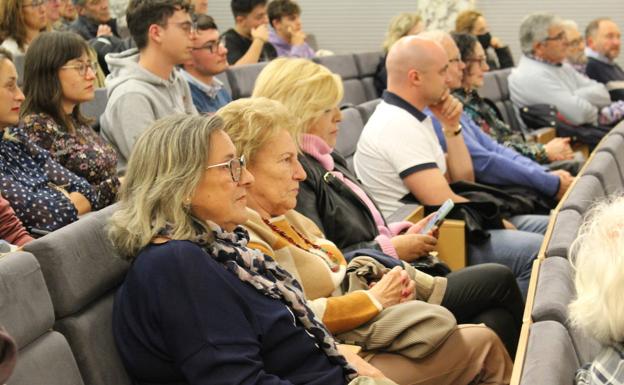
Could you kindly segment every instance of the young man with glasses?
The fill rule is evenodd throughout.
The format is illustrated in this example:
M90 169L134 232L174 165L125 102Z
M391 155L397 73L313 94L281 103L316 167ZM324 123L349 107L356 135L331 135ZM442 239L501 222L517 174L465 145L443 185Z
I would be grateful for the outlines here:
M109 99L104 113L101 118L102 134L119 152L119 169L123 172L137 137L157 119L174 114L197 114L188 85L175 66L192 59L192 52L196 35L196 27L188 11L188 3L182 0L131 0L127 12L128 27L137 47L118 54L110 54L106 57L111 73L107 81Z
M223 36L220 36L217 26L213 18L207 15L198 14L195 19L197 26L197 37L195 41L191 59L185 62L181 71L182 76L186 79L190 87L194 105L200 113L216 112L220 108L233 100L221 81L214 76L224 72L228 68L227 55L228 51L223 44Z

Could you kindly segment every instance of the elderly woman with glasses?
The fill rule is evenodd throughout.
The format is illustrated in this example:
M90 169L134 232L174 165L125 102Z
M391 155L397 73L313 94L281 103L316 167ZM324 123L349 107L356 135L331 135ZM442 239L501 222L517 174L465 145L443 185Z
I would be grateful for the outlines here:
M485 51L475 36L464 33L454 33L452 36L459 49L462 61L466 64L464 71L461 88L453 90L453 94L463 103L465 112L480 126L482 130L498 142L541 164L549 164L553 162L558 162L553 165L555 168L562 165L560 161L569 160L574 156L569 143L570 138L554 138L546 144L527 142L521 133L514 132L510 126L502 120L498 111L493 102L480 96L477 90L484 85L484 75L489 69ZM578 165L572 168L578 169Z
M371 363L398 384L466 384L472 381L503 383L509 379L511 361L501 342L493 332L483 325L461 325L456 328L446 329L444 320L448 311L438 305L445 292L446 278L428 276L400 263L392 269L385 268L366 257L357 257L348 265L340 249L325 237L315 223L295 211L300 182L307 176L298 160L298 148L290 128L297 125L296 119L278 102L263 98L235 100L216 113L225 120L225 130L231 137L239 153L245 154L250 172L254 175L255 181L248 191L247 201L249 218L245 225L250 234L249 247L256 248L272 258L299 281L313 311L339 340L353 342L364 347ZM390 331L413 335L415 339L429 342L409 353L397 348L406 341L400 341L401 336L390 337ZM417 325L416 331L398 329L415 318L430 315L437 320ZM403 312L394 324L388 325L384 319L393 312ZM362 276L371 278L372 282L359 286L355 281ZM382 348L377 347L382 341L388 343ZM420 312L409 312L417 306ZM384 352L391 351L399 354L389 354Z
M139 385L156 384L222 385L231 384L293 384L314 385L337 384L393 384L378 371L356 355L346 352L350 365L337 347L331 335L306 303L300 284L271 258L248 246L249 234L239 225L247 220L247 197L255 178L245 169L245 161L224 131L222 118L175 115L157 121L140 136L130 158L118 210L111 217L109 236L119 253L133 263L115 298L112 329L120 356L134 383Z
M24 87L25 101L21 112L24 130L32 142L49 151L55 160L74 173L86 179L99 193L98 209L114 202L120 182L116 175L117 154L113 147L90 127L91 121L83 116L80 110L80 104L94 99L95 64L90 59L87 43L76 34L69 32L53 32L42 34L34 40L25 57Z

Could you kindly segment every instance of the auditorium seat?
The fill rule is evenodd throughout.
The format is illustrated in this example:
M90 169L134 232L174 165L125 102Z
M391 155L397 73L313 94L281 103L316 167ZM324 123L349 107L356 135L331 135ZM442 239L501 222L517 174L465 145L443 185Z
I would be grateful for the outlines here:
M553 321L542 321L531 325L520 385L569 385L573 383L575 372L580 366L571 338L566 328L560 323Z
M232 92L232 89L227 76L227 72L223 72L219 74L214 77L216 78L223 83L223 86L231 96Z
M342 120L339 124L339 130L337 136L336 151L343 156L346 160L350 171L355 174L353 166L353 156L356 150L358 141L364 126L360 113L357 109L350 107L342 110Z
M366 102L368 99L364 84L359 78L359 73L354 56L351 54L341 55L316 57L312 60L326 67L331 71L341 76L344 88L344 96L342 101L342 105L357 105Z
M116 204L86 216L80 220L27 244L23 249L34 254L38 260L49 289L56 317L55 328L67 338L76 358L78 366L86 384L93 385L130 385L131 381L125 371L117 352L112 335L112 312L114 292L123 279L130 264L119 258L114 251L106 233L106 226L109 218L116 208Z
M609 152L615 159L618 169L619 173L624 181L624 136L618 135L608 135L601 143L597 150L598 152L601 151Z
M568 311L567 307L576 294L573 279L574 272L570 262L565 258L554 256L544 260L541 265L537 282L537 286L536 293L531 314L534 322L546 321L548 320L566 324L568 317Z
M585 169L584 174L587 175L595 175L600 181L607 195L609 195L622 192L624 184L615 159L609 151L597 151L593 158ZM620 150L624 152L624 148Z
M53 306L38 262L32 254L25 252L15 252L0 257L0 281L2 288L0 311L0 322L14 338L19 350L17 364L13 374L8 383L12 385L33 385L37 384L54 385L80 385L84 384L71 349L65 337L52 329L54 318Z
M569 257L569 251L571 244L576 237L579 228L582 223L583 217L581 213L573 209L567 209L558 212L550 238L546 247L545 253L546 257L556 256Z
M581 176L580 176L569 193L566 199L561 205L561 210L573 209L582 215L584 215L594 202L605 197L606 196L606 192L602 184L596 175L588 174L585 173Z
M364 53L358 53L353 55L358 69L360 79L363 84L366 94L367 100L371 100L379 98L381 95L378 94L374 84L374 78L379 64L383 57L382 52L368 52Z
M378 98L378 99L371 100L356 106L357 110L358 110L365 125L367 122L374 112L377 106L381 101L382 100Z
M107 92L107 88L99 88L95 90L94 95L94 99L90 101L81 104L80 107L81 112L85 117L94 119L93 128L99 131L99 121L100 117L105 111L108 99Z
M25 55L23 54L16 54L18 55L14 55L13 59L14 65L15 65L18 77L18 84L20 87L23 85L24 67Z
M263 61L262 63L242 65L230 68L226 72L228 81L231 88L231 95L234 100L251 96L255 83L257 77L267 63Z

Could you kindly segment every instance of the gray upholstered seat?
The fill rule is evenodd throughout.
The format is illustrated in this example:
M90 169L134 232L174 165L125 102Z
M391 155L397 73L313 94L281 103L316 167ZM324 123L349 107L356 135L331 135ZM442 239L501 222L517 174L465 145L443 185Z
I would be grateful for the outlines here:
M571 209L559 211L556 218L552 233L545 252L546 257L557 256L569 257L569 249L571 244L576 237L579 228L582 223L583 217L578 211Z
M595 175L600 181L607 195L609 195L620 192L623 190L624 183L618 169L617 164L612 154L606 151L601 151L596 153L585 170L585 175Z
M596 151L605 151L610 153L615 159L621 177L624 181L624 136L620 135L608 135L600 145Z
M25 249L35 255L39 261L48 286L56 317L55 329L61 332L68 339L85 382L90 385L102 385L109 384L126 385L131 383L123 367L115 346L112 333L112 310L114 291L122 281L130 264L118 258L106 236L106 224L117 206L112 206L92 214L26 245Z
M565 258L554 256L545 259L540 268L535 297L531 315L534 322L550 320L565 324L567 323L568 315L568 305L576 295L573 279L573 269L569 261Z
M251 96L255 83L257 77L267 63L265 61L260 63L254 64L242 65L230 68L226 71L231 90L231 95L234 100Z
M342 101L342 105L357 105L365 102L369 100L363 83L359 77L359 71L354 58L353 54L345 54L347 55L342 55L315 57L313 60L318 63L325 66L331 71L341 76L344 88L344 96Z
M81 111L86 117L95 119L94 125L99 128L99 118L105 111L108 99L107 92L107 88L99 88L95 90L95 96L93 100L83 103L80 106Z
M224 87L231 96L232 92L232 89L227 76L227 72L223 72L215 76L216 78L222 82Z
M530 332L526 354L520 382L521 385L569 385L573 383L575 372L580 366L572 341L565 327L560 323L553 321L543 321L531 325Z
M362 81L366 94L368 100L376 99L380 97L374 85L374 77L377 71L378 66L383 57L382 52L368 52L364 53L358 53L353 55L358 69L360 80Z
M360 113L364 124L366 124L369 118L371 117L375 110L377 106L381 101L381 99L375 99L370 101L369 101L356 106L357 109Z
M342 120L339 124L339 128L336 146L336 151L344 157L347 161L350 171L354 172L353 163L353 156L356 150L358 141L364 126L361 116L357 109L353 108L347 108L342 111Z
M31 385L35 384L58 385L83 385L83 381L68 343L64 336L51 330L54 322L54 316L52 304L39 264L32 254L24 252L8 254L0 259L0 282L2 289L0 300L0 322L15 339L19 349L18 361L13 375L9 381L10 385Z
M576 182L561 207L562 210L573 209L584 215L592 204L604 197L606 193L601 182L600 181L597 176L593 175L583 174Z
M484 83L482 87L478 91L481 97L489 99L495 102L502 101L503 97L497 80L494 71L484 73Z
M624 121L622 121L613 128L610 132L610 134L616 134L622 136L624 136Z
M508 78L511 73L511 67L506 69L496 70L491 72L495 75L498 82L499 88L501 92L501 96L503 100L510 100L510 93L508 83Z

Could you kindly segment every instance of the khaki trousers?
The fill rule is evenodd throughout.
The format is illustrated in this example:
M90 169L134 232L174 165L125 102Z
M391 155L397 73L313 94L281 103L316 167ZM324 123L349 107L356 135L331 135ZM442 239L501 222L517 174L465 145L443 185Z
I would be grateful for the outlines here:
M410 359L397 354L381 353L375 354L368 361L390 379L400 385L446 385L489 384L509 384L513 364L503 344L494 332L483 325L467 325L460 325L436 351L421 359Z

